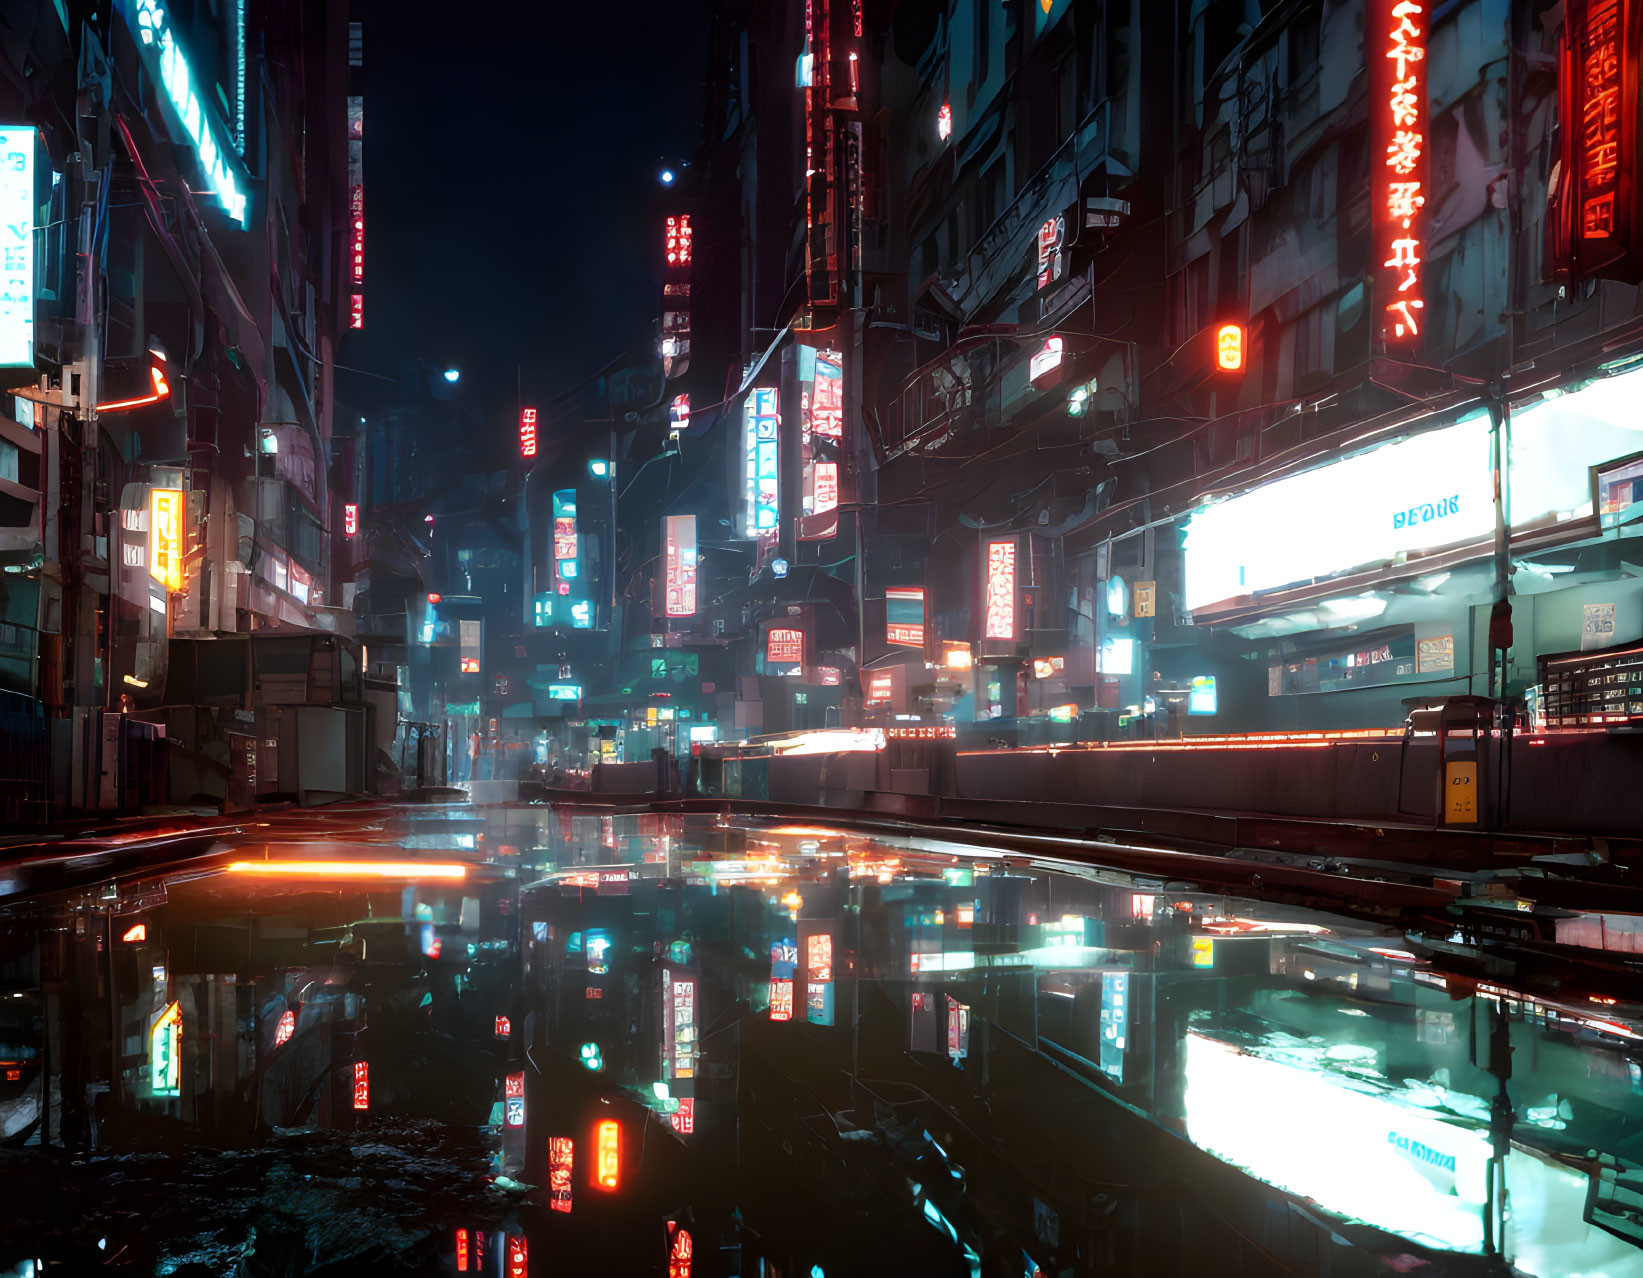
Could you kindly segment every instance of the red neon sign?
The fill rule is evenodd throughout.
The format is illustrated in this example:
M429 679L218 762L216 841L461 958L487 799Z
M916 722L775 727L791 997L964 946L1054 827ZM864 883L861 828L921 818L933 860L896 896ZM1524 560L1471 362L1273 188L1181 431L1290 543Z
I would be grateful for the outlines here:
M790 1021L792 1017L794 982L790 979L782 980L772 979L770 983L769 1000L769 1016L772 1021Z
M274 1040L274 1047L278 1047L289 1041L293 1037L295 1025L295 1011L288 1008L282 1014L277 1022Z
M138 943L146 940L146 925L142 923L137 923L125 931L122 936L122 941L126 943Z
M602 1189L612 1192L618 1188L620 1167L620 1125L614 1120L605 1120L598 1124L596 1132L595 1184Z
M511 1022L509 1016L499 1015L494 1018L494 1036L499 1039L508 1039L511 1034Z
M351 294L350 301L350 318L349 327L353 330L363 330L363 295L356 292Z
M528 1250L525 1238L520 1235L509 1235L506 1240L507 1246L506 1269L507 1278L528 1278Z
M1555 251L1579 276L1602 274L1629 280L1635 278L1637 234L1633 189L1636 180L1635 127L1638 109L1636 84L1637 6L1627 0L1565 0L1565 36L1562 49L1560 114L1563 128L1563 177L1557 194L1559 213L1552 232Z
M359 528L359 506L355 503L346 503L344 507L344 536L351 539L357 535Z
M1244 332L1242 326L1235 324L1224 324L1217 330L1216 355L1217 366L1221 371L1234 372L1242 369L1244 360L1243 344Z
M670 1124L675 1131L683 1135L694 1134L694 1098L687 1097L679 1099L679 1107L669 1118Z
M688 1231L671 1223L669 1227L673 1232L669 1256L668 1278L691 1278L693 1254L693 1244L691 1235Z
M1380 156L1375 190L1375 217L1379 230L1376 243L1381 267L1382 336L1389 343L1413 344L1420 334L1423 318L1424 208L1429 126L1426 72L1427 34L1430 0L1371 0L1365 41L1370 60L1372 117L1377 143L1373 153Z
M469 1238L469 1231L464 1228L460 1228L455 1231L455 1251L456 1267L459 1272L468 1272L470 1259Z
M692 229L689 215L667 216L665 223L665 243L667 264L670 268L690 266L692 250Z
M370 1106L369 1087L369 1069L368 1062L361 1060L353 1062L352 1070L353 1082L353 1094L352 1105L355 1110L368 1110Z
M771 628L767 636L767 662L785 664L802 664L804 659L804 633L801 629L787 628Z
M1013 640L1016 636L1016 544L1013 538L987 542L987 571L985 601L985 624L984 637L990 639Z
M521 410L519 430L521 458L534 458L537 454L537 409L528 407Z
M505 1075L505 1098L522 1098L524 1094L524 1072L518 1072Z
M567 1137L549 1137L548 1143L549 1187L549 1204L551 1210L568 1214L572 1211L573 1197L574 1140Z
M362 283L364 274L363 261L364 230L363 199L363 185L354 185L350 190L351 248L350 278L353 283Z
M807 977L810 981L827 982L833 979L832 969L833 951L832 936L828 933L814 933L807 937Z

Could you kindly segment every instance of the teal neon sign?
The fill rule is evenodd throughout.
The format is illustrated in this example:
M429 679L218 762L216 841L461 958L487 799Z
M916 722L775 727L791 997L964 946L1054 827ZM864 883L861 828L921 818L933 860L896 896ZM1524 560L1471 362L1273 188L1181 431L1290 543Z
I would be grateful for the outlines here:
M135 30L145 61L159 83L176 116L194 146L213 194L234 221L244 228L249 225L249 201L229 157L233 150L219 139L218 130L195 86L187 61L173 36L167 13L158 0L133 0Z

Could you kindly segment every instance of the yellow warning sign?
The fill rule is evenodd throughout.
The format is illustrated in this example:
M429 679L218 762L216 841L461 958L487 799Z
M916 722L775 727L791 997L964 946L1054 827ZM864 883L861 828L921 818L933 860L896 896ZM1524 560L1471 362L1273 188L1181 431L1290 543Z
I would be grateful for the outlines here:
M1478 819L1477 790L1477 763L1473 761L1452 761L1445 764L1445 781L1444 824L1476 824Z

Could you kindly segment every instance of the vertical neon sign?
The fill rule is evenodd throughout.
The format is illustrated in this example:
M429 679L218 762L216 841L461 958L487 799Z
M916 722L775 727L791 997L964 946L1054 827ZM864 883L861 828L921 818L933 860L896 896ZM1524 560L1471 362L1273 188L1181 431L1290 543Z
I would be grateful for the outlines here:
M152 1093L157 1096L176 1097L180 1095L180 1057L182 1016L179 1003L174 1001L166 1005L150 1030L149 1043Z
M1376 220L1381 229L1377 239L1381 265L1382 337L1389 344L1414 345L1424 324L1423 266L1425 185L1429 128L1426 74L1426 61L1429 0L1371 0L1367 42L1372 83L1371 108L1376 122L1377 152Z
M573 1207L574 1140L568 1137L549 1137L548 1144L549 1183L549 1204L552 1211L570 1214Z
M34 363L35 328L35 186L37 131L31 127L7 127L0 130L0 254L0 358L0 366L32 367Z
M665 516L664 574L664 610L667 617L690 617L697 612L697 542L696 515Z
M596 1136L595 1183L599 1188L609 1191L617 1189L619 1183L620 1127L616 1121L606 1120L597 1125Z
M368 1062L362 1060L353 1062L352 1069L353 1086L352 1107L360 1111L368 1110L370 1106L369 1087L369 1069Z
M182 528L183 494L181 490L157 488L150 490L149 531L149 553L150 575L170 592L182 589Z
M987 542L987 570L985 600L985 624L984 637L990 639L1013 640L1016 635L1016 544L1013 538Z
M537 428L538 410L532 407L521 408L519 428L520 454L523 459L534 458L537 454Z

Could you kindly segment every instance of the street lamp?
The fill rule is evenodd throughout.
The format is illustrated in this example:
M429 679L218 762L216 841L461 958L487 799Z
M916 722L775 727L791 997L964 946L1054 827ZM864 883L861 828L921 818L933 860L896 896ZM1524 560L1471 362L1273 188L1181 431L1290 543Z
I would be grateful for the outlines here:
M675 173L670 169L664 167L659 176L663 186L671 185L675 179Z
M444 380L448 383L453 385L460 381L461 371L453 366L444 370L442 375Z
M611 463L604 459L594 459L589 461L588 468L590 475L597 479L606 479L611 475L612 471Z

